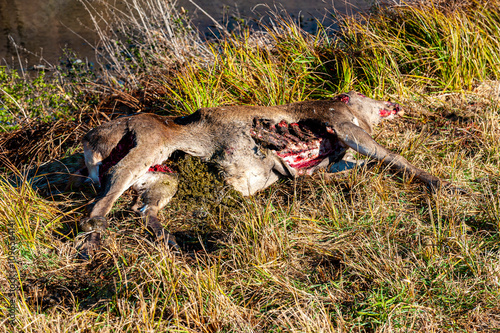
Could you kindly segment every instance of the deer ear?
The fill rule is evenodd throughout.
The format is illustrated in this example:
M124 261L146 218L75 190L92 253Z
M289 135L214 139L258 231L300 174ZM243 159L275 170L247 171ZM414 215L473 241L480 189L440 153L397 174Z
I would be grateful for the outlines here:
M337 102L338 101L340 101L346 104L348 104L350 101L350 96L347 94L341 94L336 97Z

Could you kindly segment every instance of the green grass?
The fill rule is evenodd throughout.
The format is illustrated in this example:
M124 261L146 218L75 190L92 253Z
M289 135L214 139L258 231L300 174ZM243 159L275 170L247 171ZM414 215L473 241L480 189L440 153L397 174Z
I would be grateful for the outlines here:
M169 102L174 109L178 109L182 112L192 112L201 107L210 107L226 104L247 104L270 105L284 104L307 99L312 95L325 95L322 85L321 74L315 70L322 62L319 54L315 51L314 36L303 35L291 23L283 21L281 29L290 29L289 36L281 33L268 32L265 40L258 41L252 40L248 32L241 36L230 39L225 39L209 44L210 59L208 63L200 63L188 64L172 77L166 77L163 83L171 93ZM333 94L326 91L326 95Z
M471 191L470 195L431 193L424 186L388 173L382 166L356 169L342 174L282 181L252 197L213 204L214 193L226 190L204 169L196 176L197 164L187 165L187 179L192 178L193 189L184 185L181 196L162 212L165 226L177 234L187 253L178 256L149 241L143 223L129 211L127 194L115 205L104 240L104 250L91 262L74 261L75 247L72 237L61 236L81 219L92 193L79 192L52 200L46 199L26 185L15 187L0 179L1 295L0 312L7 319L9 265L9 230L16 236L16 296L14 305L16 313L15 331L38 332L68 331L101 332L394 332L496 332L500 326L500 235L500 116L498 71L499 3L495 1L427 2L383 9L366 19L342 18L336 39L324 28L314 35L303 32L292 20L275 18L275 25L260 34L250 31L209 42L200 41L174 11L173 35L158 28L159 12L138 9L118 16L116 22L134 46L132 52L111 37L102 36L110 66L97 85L83 78L60 88L84 93L86 99L67 96L83 110L79 119L93 125L115 115L121 107L184 115L201 107L235 104L273 105L309 99L324 99L353 88L373 97L396 100L405 107L405 117L382 125L376 132L376 140L419 167ZM189 189L201 192L209 180L207 200L187 200ZM52 134L43 140L38 134L31 145L56 147ZM174 10L161 2L149 1L150 8ZM26 103L29 93L15 96L18 104ZM24 141L21 151L30 157L29 141ZM0 137L0 150L11 137L6 134ZM20 126L19 135L32 133ZM39 102L45 107L51 102L43 99ZM25 117L36 122L36 114ZM209 215L200 217L201 209Z
M356 73L361 85L370 90L376 87L377 93L382 94L388 90L396 91L400 94L408 94L415 90L419 91L424 87L428 91L455 91L470 90L478 83L488 79L497 79L499 75L499 68L500 59L497 51L500 43L498 30L500 19L497 2L468 1L444 8L446 5L430 1L411 6L403 6L391 11L386 11L365 23L349 19L344 22L346 28L343 33L346 44L346 52L351 55L351 67Z
M40 198L27 181L17 185L7 183L6 179L0 178L0 214L3 222L1 226L3 234L7 234L10 224L13 228L17 244L21 246L26 250L33 250L42 247L47 247L51 248L50 240L52 240L51 233L55 231L60 225L60 220L63 214L53 203Z
M55 80L46 78L44 72L42 72L32 79L21 77L17 71L0 66L0 132L16 129L20 123L29 119L39 119L45 121L53 121L76 111L75 105L72 99L72 93L66 90Z

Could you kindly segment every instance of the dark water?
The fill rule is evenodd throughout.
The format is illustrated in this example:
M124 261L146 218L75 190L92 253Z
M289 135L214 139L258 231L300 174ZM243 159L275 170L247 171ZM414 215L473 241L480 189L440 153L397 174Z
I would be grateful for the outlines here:
M69 48L73 50L82 58L88 58L91 62L95 53L88 44L96 45L97 39L90 16L81 1L77 0L0 0L0 65L19 67L19 60L25 66L45 63L56 64L63 53L62 48ZM266 4L272 8L283 9L294 18L300 17L305 29L312 32L316 27L316 19L322 21L327 25L332 23L331 13L334 9L341 13L353 13L367 10L373 1L367 0L351 0L347 2L343 0L284 0L280 2L276 1L250 0L195 0L195 3L217 21L229 23L235 22L234 17L242 18L249 22L253 19L267 20L265 14L268 9L261 4ZM213 21L188 0L177 0L176 7L185 9L189 15L193 17L193 22L203 34L208 34L209 27L214 25ZM105 0L118 8L126 8L124 1L114 0ZM98 12L103 3L95 0L87 0Z

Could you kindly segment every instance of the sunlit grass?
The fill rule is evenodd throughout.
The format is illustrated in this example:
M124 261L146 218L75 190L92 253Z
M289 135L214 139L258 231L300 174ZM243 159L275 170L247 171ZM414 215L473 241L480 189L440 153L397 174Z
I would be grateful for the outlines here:
M404 4L381 12L364 22L351 18L346 18L343 23L344 29L342 33L347 53L354 56L349 58L352 71L356 73L362 87L368 90L375 89L377 95L389 90L395 91L399 94L411 95L412 90L419 92L423 89L435 92L469 90L485 79L496 79L500 76L499 31L500 15L498 11L499 2L470 1L447 6L431 0L410 5Z
M60 227L60 220L63 214L53 203L45 200L38 195L28 182L24 182L16 186L10 183L4 178L0 178L0 226L2 234L6 236L10 230L15 238L16 244L26 249L33 250L39 247L52 247L50 242L56 229Z
M200 63L188 64L176 74L165 78L164 84L171 93L173 107L180 103L180 109L185 112L192 112L201 107L211 107L226 104L238 104L271 105L284 104L307 99L312 94L321 91L321 85L314 86L312 82L320 82L319 75L316 71L316 66L321 63L318 54L314 53L313 45L305 44L309 42L304 36L301 40L296 40L291 36L287 36L288 40L284 40L282 35L270 33L267 38L260 41L252 41L248 31L245 35L231 39L225 39L209 44L210 48L211 61L207 63Z

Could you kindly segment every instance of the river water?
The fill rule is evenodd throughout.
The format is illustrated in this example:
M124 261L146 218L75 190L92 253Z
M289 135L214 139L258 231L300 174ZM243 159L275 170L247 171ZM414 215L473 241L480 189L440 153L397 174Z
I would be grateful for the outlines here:
M0 0L0 66L7 65L19 68L19 61L23 66L31 66L48 62L55 65L63 53L62 48L69 48L77 53L79 57L93 60L94 52L89 44L96 45L97 39L90 16L81 0ZM283 9L294 18L300 17L304 29L312 32L316 27L316 19L321 20L325 26L333 23L331 14L334 10L342 14L350 14L368 10L373 0L284 0L280 2L276 1L252 0L194 0L196 6L189 0L176 0L176 6L186 11L202 34L209 34L209 26L214 26L213 19L230 25L233 17L241 18L249 22L253 19L259 19L265 22L267 9L261 4L266 4L271 8ZM104 0L119 9L127 8L123 0ZM101 0L85 0L98 11L102 4ZM203 9L204 13L199 8Z

